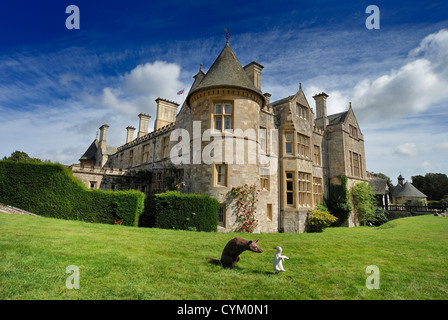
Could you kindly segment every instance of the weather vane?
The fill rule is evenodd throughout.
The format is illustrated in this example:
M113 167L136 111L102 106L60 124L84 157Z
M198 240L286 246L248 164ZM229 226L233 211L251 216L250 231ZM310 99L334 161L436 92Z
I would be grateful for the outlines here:
M224 29L225 33L226 31L226 43L228 46L230 36L229 33L229 31L228 28Z

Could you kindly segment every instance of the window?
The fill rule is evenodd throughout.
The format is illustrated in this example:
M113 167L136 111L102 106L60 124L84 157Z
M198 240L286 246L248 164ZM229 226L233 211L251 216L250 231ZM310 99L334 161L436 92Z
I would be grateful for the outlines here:
M123 167L123 165L124 153L120 153L119 158L119 168L122 169Z
M323 193L322 182L322 178L314 177L313 178L313 190L314 206L316 206L320 204L323 204Z
M315 165L319 165L320 167L321 163L320 146L316 145L314 145L314 156L313 160Z
M296 107L297 116L298 116L303 119L306 120L308 119L308 108L305 107L301 105L297 104Z
M361 177L362 179L362 160L361 155L354 152L350 151L350 157L351 171L351 175L355 177Z
M219 164L221 165L216 165L216 184L222 186L226 186L227 184L227 166L223 164Z
M221 103L223 104L217 104L215 105L214 116L214 128L216 131L223 132L232 129L232 108L231 104L225 103Z
M179 186L179 188L182 188L184 181L184 169L177 169L176 176L176 186Z
M142 164L148 162L149 160L149 144L145 144L143 147L142 158Z
M222 227L225 227L226 209L226 205L224 202L223 204L219 204L218 213L218 225Z
M259 141L261 150L265 153L267 152L267 145L266 132L267 132L266 128L259 127Z
M298 172L298 187L299 205L302 206L311 206L311 198L310 173Z
M165 158L169 156L169 136L164 136L162 142L162 158Z
M272 204L267 204L267 219L270 221L272 221Z
M133 162L134 154L133 150L130 150L129 152L128 167L132 167L133 166Z
M90 181L90 188L92 189L96 189L97 183L97 181Z
M298 155L304 157L309 158L310 156L310 138L307 136L301 134L297 134L297 151Z
M260 186L262 190L270 190L270 174L269 169L267 169L261 168L260 177Z
M285 133L285 153L288 154L292 154L293 152L292 148L293 144L293 134L289 132L290 133Z
M358 137L358 131L356 127L351 125L349 125L349 132L350 136L357 139Z
M164 192L164 175L162 171L157 171L159 172L154 172L152 175L152 186L151 184L152 191L153 193L157 193Z
M292 172L286 172L286 204L289 206L294 206L294 173Z

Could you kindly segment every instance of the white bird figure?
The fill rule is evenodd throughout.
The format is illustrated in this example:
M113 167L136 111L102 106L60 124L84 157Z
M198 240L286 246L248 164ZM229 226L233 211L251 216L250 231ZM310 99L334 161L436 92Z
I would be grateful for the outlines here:
M286 259L290 259L286 256L283 256L281 255L282 251L282 247L278 246L275 248L277 251L274 256L273 264L274 270L277 272L275 273L283 272L285 271L283 267L283 263L282 262Z

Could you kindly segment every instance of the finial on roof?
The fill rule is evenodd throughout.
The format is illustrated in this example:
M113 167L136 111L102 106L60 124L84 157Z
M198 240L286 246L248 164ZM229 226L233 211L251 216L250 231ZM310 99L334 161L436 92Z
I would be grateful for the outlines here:
M349 108L353 107L351 106L351 102L349 102Z
M226 45L230 44L229 43L229 40L230 36L229 35L229 31L228 28L224 29L225 32L226 30Z
M199 72L202 72L202 68L203 64L201 62Z
M302 85L300 81L299 84L299 90L302 89Z

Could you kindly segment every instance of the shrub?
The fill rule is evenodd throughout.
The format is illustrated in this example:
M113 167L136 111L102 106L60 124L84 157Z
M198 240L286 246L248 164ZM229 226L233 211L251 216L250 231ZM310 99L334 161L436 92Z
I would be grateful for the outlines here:
M124 225L138 226L139 216L143 210L145 194L137 191L117 191L117 192L87 189L78 179L74 178L72 172L65 166L58 164L23 162L0 161L0 202L26 210L42 216L74 220L112 224L118 220Z
M217 200L202 194L182 194L178 191L168 191L168 192L154 195L146 202L145 213L141 217L140 222L140 226L161 228L186 230L209 231L217 231L218 219L218 212L219 204Z
M389 221L388 215L388 212L384 210L384 209L380 207L376 207L375 210L374 215L372 220L367 222L367 223L370 222L374 225L377 226L379 226Z
M310 211L307 219L307 223L308 231L311 232L321 232L326 228L330 226L330 225L338 220L338 218L334 216L327 211L326 211L319 209L315 209Z

